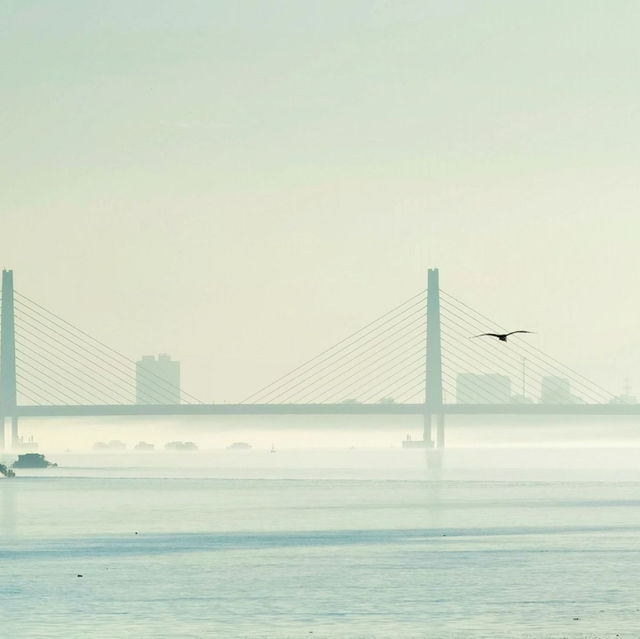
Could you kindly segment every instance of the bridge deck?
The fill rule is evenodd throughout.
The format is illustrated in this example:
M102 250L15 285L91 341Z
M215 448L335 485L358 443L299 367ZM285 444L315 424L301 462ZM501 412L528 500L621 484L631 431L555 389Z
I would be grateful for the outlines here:
M132 416L225 415L422 415L428 413L442 413L451 415L640 415L640 404L477 404L473 405L455 404L444 404L440 410L432 410L424 404L352 404L191 404L169 405L69 405L47 406L17 406L14 414L23 417L86 416Z

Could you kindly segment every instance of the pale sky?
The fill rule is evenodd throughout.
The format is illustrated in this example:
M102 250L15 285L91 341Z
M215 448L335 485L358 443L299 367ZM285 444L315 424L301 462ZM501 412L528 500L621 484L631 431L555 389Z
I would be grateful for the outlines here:
M15 270L15 288L133 358L165 351L182 362L183 388L209 401L238 400L425 287L427 267L439 266L442 287L507 327L536 330L531 342L614 392L621 392L626 376L640 395L640 180L640 73L640 3L633 1L299 1L5 0L0 6L0 181L0 263Z

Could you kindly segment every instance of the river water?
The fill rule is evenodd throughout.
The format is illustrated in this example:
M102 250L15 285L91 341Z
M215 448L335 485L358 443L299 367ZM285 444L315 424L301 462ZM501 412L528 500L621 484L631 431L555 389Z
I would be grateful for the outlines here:
M622 449L451 449L438 456L434 451L383 449L217 451L175 454L56 454L57 468L19 472L17 478L0 482L0 637L46 638L103 637L329 637L333 638L398 637L640 637L640 449Z

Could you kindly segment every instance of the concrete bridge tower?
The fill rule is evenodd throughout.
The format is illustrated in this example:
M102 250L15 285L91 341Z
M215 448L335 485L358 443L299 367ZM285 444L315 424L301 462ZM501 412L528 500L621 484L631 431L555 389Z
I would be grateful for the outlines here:
M444 424L442 378L441 336L440 313L439 280L439 269L428 269L427 309L426 360L426 382L425 401L424 432L423 437L425 442L432 442L431 428L433 415L436 419L436 444L438 448L444 447Z
M0 447L3 448L5 444L5 417L11 417L11 445L15 448L18 441L18 417L16 413L16 372L15 339L13 270L2 270L2 298L0 316L1 323L0 328Z

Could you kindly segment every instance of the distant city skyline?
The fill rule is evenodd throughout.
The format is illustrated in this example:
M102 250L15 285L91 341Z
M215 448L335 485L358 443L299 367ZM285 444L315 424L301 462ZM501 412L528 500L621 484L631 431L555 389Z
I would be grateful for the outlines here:
M439 403L478 404L538 403L545 404L628 404L636 403L627 378L623 394L613 393L524 341L511 341L511 347L498 347L486 341L467 343L468 333L489 320L463 302L441 290L438 302L438 269L429 269L434 276L432 293L414 296L312 359L243 399L240 403L275 404L372 404L420 403L425 400L424 365L426 361L426 380L435 379L435 387L442 386L427 402L431 406ZM114 402L114 395L126 390L128 365L126 357L56 315L33 300L13 291L13 271L5 270L3 274L2 317L3 362L0 369L10 373L0 375L7 414L11 414L10 405L19 405L86 405L89 390L92 405L129 404L127 392ZM181 403L180 363L162 352L159 356L143 355L135 364L135 403L141 405L161 404L176 405ZM441 358L440 336L429 347L428 326L439 327L435 334L446 333L446 357ZM84 379L68 368L71 363L83 365L82 354L78 349L85 350L87 371ZM20 352L17 386L13 367L15 342L28 349ZM13 332L15 294L18 298L17 339ZM490 372L497 366L498 370L513 369L515 363L518 375ZM451 362L475 362L476 372ZM393 389L399 379L405 394L399 399ZM444 386L437 370L446 364ZM348 373L346 391L341 389L345 368ZM451 339L458 342L457 352L450 351ZM189 403L204 401L188 393ZM521 388L521 393L512 393L512 382ZM406 383L407 354L411 379ZM572 392L572 378L579 388L577 395ZM451 381L455 376L455 393L451 396ZM432 347L435 360L425 357ZM435 305L431 318L425 311ZM539 385L539 390L531 392L532 383ZM384 370L391 365L392 377ZM415 359L416 344L421 357ZM103 379L91 381L96 373ZM557 375L564 370L569 376ZM57 381L49 372L57 373Z

